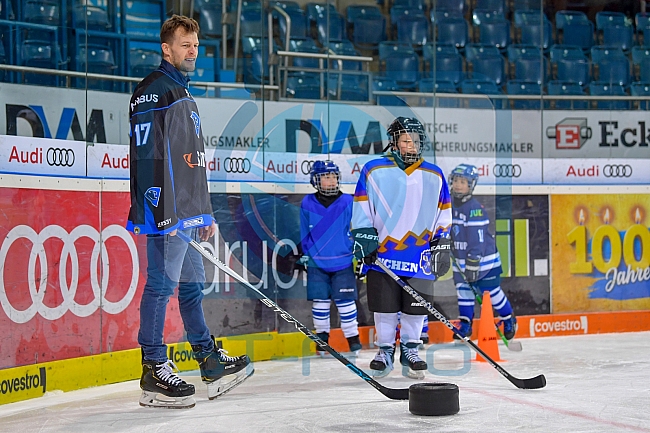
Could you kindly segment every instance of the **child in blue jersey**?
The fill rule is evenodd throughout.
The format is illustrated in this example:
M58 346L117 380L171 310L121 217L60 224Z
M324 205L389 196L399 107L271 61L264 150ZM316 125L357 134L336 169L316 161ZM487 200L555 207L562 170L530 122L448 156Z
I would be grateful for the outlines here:
M433 303L433 281L447 272L450 266L450 240L447 234L451 227L451 206L447 182L440 168L424 159L421 151L426 138L423 125L415 118L397 117L387 129L390 150L386 155L364 165L356 187L351 224L355 256L370 266L367 275L368 307L374 314L378 353L369 365L375 376L386 376L393 368L395 349L395 330L400 312L400 362L409 377L421 379L429 366L417 355L424 321L428 312L379 267L373 264L379 259L418 292L429 302Z
M454 169L450 175L452 201L453 205L452 251L456 260L453 267L453 276L457 290L460 324L459 333L468 337L472 335L472 324L474 313L475 295L481 296L485 289L489 291L492 304L500 316L504 335L509 341L514 337L516 330L516 319L510 303L500 286L500 277L502 270L499 253L493 236L488 231L489 219L484 208L472 195L473 191L478 179L478 171L476 167L468 164L461 164Z
M351 352L358 352L362 347L359 337L356 306L357 290L353 264L352 242L349 231L352 212L352 197L341 192L339 188L340 174L339 168L333 161L315 161L310 172L310 182L318 191L306 196L301 203L300 222L302 256L298 263L307 267L307 298L313 301L312 311L315 330L319 338L328 343L330 328L330 313L331 299L335 302L339 313L342 331L348 342ZM317 352L322 355L326 352Z

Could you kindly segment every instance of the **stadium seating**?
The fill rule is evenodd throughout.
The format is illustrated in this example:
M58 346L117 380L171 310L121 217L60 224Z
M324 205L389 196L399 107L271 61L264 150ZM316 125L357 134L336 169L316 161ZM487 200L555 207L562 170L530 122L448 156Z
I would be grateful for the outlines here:
M144 48L132 48L129 53L129 58L130 76L137 77L144 77L159 67L162 60L162 57L159 50L148 49Z
M438 0L436 6L437 6L437 10L442 11L448 11L456 14L460 16L463 16L467 10L467 5L465 0Z
M63 64L59 46L51 41L43 40L35 40L29 39L24 41L21 46L19 64L25 66L52 69L60 69L60 65ZM58 82L57 76L44 74L30 73L24 73L24 83L29 84L35 84L49 86L56 86Z
M113 52L109 47L98 45L90 45L86 47L80 47L78 54L77 64L80 71L84 72L108 75L114 75L117 68ZM93 79L88 79L87 88L98 90L113 91L114 81Z
M338 14L333 14L321 14L317 16L316 23L318 40L323 46L332 41L339 41L346 39L345 30L345 21L343 17L337 13Z
M445 44L454 45L457 49L464 50L465 46L470 42L469 37L469 29L467 21L464 18L451 16L437 20L436 29L436 40L438 44Z
M424 45L426 45L429 40L429 20L425 17L421 15L417 15L415 16L404 16L397 22L397 40L403 42L407 43L415 47L416 49L421 50Z
M385 60L385 73L386 77L395 81L401 90L410 90L415 88L420 77L419 70L419 59L417 55L401 51L397 51L388 56Z
M579 85L584 86L588 84L591 80L589 60L583 59L566 58L558 61L556 65L557 69L556 75L556 79L562 81L567 81L579 84Z
M632 51L632 58L634 69L633 76L640 81L645 82L650 82L650 48L643 47L639 46L635 46Z
M287 92L288 96L298 99L321 99L321 90L320 81L311 76L297 75L290 75L287 81Z
M464 80L461 84L460 88L462 93L469 94L494 95L498 95L502 93L498 86L493 81L476 79L472 79L468 80ZM466 100L466 107L469 108L494 109L499 109L503 107L502 99L493 99L486 97L487 98L473 99Z
M353 29L353 41L355 46L360 49L368 49L373 50L377 49L379 43L386 40L386 22L384 16L369 16L365 17L360 17L355 19Z
M434 93L438 94L442 93L449 94L458 93L458 92L455 82L440 80L436 81L432 78L421 79L418 85L418 91L424 93ZM444 108L457 108L460 106L460 102L458 98L437 97L437 107ZM433 96L425 96L420 99L420 105L430 107L434 106L435 100Z
M635 82L630 85L631 95L634 96L646 97L650 97L650 82ZM650 110L650 100L645 100L641 101L637 101L637 107L642 110Z
M640 12L635 15L636 33L638 44L642 46L650 46L650 13L646 12L644 13Z
M145 38L153 40L159 40L160 29L163 21L166 17L164 11L164 3L159 0L130 0L124 3L125 7L125 21L124 26L126 34L131 37Z
M542 95L542 88L540 83L523 80L509 80L506 85L506 90L509 95L519 95L538 96ZM513 99L511 106L514 109L520 109L529 110L533 109L537 110L541 109L541 104L539 99L535 100L531 99L532 100Z
M472 72L471 75L473 79L483 80L488 79L492 81L499 86L503 85L506 79L505 60L501 55L496 56L492 55L482 56L484 55L480 55L468 63L471 65Z
M540 85L544 84L549 74L549 68L547 59L541 56L526 55L518 57L514 64L515 71L514 75L515 79L536 83Z
M593 96L627 96L624 86L619 84L612 84L608 82L595 81L589 84L590 94ZM600 110L625 110L630 109L630 105L629 101L621 100L598 100L595 107Z
M41 24L56 26L60 25L61 23L60 9L61 7L58 1L54 0L29 0L23 3L23 20L30 23Z
M379 91L390 92L399 91L400 89L396 81L384 76L375 76L373 79L373 91ZM407 106L408 104L400 97L393 95L375 95L376 105L387 106Z
M500 15L504 15L505 11L505 0L474 0L476 1L475 5L476 9L481 9L493 11Z
M547 88L548 95L555 96L576 96L585 95L583 88L580 84L574 82L558 81L549 81ZM554 100L554 108L557 109L567 110L574 109L578 110L581 109L588 109L590 103L586 100L569 100L565 99L559 100ZM548 101L544 108L552 108Z
M108 14L106 10L102 8L88 5L78 5L73 8L72 15L72 27L77 28L100 31L106 31L110 30L112 26Z
M483 21L478 27L480 34L479 42L483 44L495 46L504 52L510 43L510 25L509 21L503 18L494 18Z

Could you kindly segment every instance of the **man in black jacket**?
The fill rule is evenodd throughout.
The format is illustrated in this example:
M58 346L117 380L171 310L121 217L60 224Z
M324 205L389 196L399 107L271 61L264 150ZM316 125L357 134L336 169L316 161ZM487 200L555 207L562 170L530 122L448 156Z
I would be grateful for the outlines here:
M175 365L168 359L163 334L167 302L178 285L179 308L186 333L200 367L202 379L207 385L209 398L213 399L237 386L254 372L248 356L232 357L217 346L205 322L202 306L205 272L201 255L175 234L180 230L193 239L206 241L216 233L217 226L213 217L207 183L204 147L198 108L188 89L189 78L185 74L194 70L198 51L198 24L191 18L174 15L163 23L160 34L163 57L160 67L142 80L136 88L130 102L131 207L126 228L134 233L147 235L147 278L140 305L140 327L138 338L143 353L142 394L139 405L157 407L193 407L195 389L175 374ZM168 398L158 398L159 393Z

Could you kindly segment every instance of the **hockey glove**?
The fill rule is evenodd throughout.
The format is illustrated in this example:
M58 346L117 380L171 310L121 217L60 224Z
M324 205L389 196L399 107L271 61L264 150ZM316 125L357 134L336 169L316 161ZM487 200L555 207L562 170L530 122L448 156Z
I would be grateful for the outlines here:
M286 257L291 262L291 274L295 269L301 270L305 273L307 270L307 264L309 260L309 256L296 254L291 254Z
M351 230L351 234L354 242L353 251L354 256L358 261L362 261L366 264L372 264L376 260L378 244L378 235L377 230L373 227L366 227L368 228L363 228Z
M480 258L466 258L465 263L465 270L464 274L467 281L471 283L476 281L479 279L480 265Z
M355 273L356 279L361 281L365 279L368 268L364 263L363 261L358 261L356 262Z
M449 271L451 264L451 240L448 238L434 238L429 243L431 262L431 272L438 278L443 276Z

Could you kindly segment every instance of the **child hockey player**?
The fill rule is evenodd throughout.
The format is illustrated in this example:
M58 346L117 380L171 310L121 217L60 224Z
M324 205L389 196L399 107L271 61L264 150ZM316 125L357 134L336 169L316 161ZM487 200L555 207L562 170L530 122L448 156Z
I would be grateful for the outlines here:
M424 160L421 153L426 137L422 124L415 118L397 117L387 129L390 150L384 157L368 162L361 171L354 198L352 224L355 256L371 266L366 275L369 309L374 312L377 343L380 349L370 365L370 369L376 371L376 376L384 376L392 370L395 350L395 331L400 311L400 361L409 377L422 378L428 365L417 355L424 320L428 312L377 266L371 265L377 257L407 282L428 301L433 303L433 281L447 272L450 266L450 240L447 235L451 225L451 206L448 187L444 176L439 167Z
M315 161L310 172L310 182L318 192L306 196L301 203L300 222L302 256L298 263L307 267L307 298L313 301L312 311L315 330L319 338L328 343L330 328L330 307L332 298L338 309L343 333L348 342L350 351L357 352L362 349L359 337L356 306L357 290L353 265L352 242L349 231L352 212L352 197L348 194L344 194L339 190L340 174L339 168L333 161ZM326 354L318 351L320 355Z
M514 337L516 330L516 319L510 303L500 286L501 262L494 238L488 231L489 219L483 207L472 195L478 179L478 170L474 165L461 164L452 171L450 177L453 208L452 248L455 259L453 270L454 281L457 289L460 322L459 333L468 337L472 335L472 325L475 301L475 290L481 295L485 290L489 291L492 304L500 316L504 335L509 341ZM454 338L458 338L454 333Z

